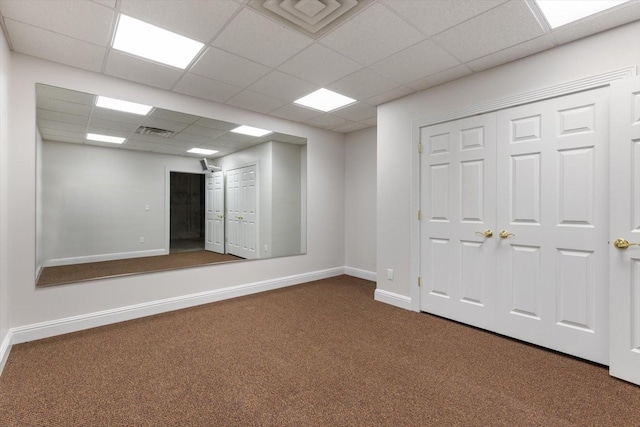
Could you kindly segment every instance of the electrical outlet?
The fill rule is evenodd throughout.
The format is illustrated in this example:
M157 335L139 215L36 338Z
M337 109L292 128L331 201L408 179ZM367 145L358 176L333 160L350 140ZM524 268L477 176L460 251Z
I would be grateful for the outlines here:
M139 240L140 243L143 244L145 240L144 237L140 237Z
M387 279L393 281L394 273L393 269L387 269Z

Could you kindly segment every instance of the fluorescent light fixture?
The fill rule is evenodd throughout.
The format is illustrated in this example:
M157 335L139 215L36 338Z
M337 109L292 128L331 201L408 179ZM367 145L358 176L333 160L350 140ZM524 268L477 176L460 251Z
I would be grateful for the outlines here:
M112 46L115 49L158 62L182 69L186 68L200 51L204 45L199 42L122 14L121 13Z
M187 151L189 153L205 155L209 155L219 152L215 150L202 149L200 148L193 148Z
M551 28L556 28L569 23L614 7L630 0L535 0L544 15Z
M248 126L243 125L231 130L231 132L243 134L258 137L264 136L269 134L273 132L273 131L266 130L254 127Z
M126 138L104 135L91 133L87 133L86 139L88 140L102 142L117 144L123 144L126 139Z
M294 103L325 112L332 111L355 102L356 100L329 90L322 88L293 102Z
M147 105L135 103L108 97L102 96L98 96L96 102L96 106L109 109L130 113L140 115L147 115L153 107Z

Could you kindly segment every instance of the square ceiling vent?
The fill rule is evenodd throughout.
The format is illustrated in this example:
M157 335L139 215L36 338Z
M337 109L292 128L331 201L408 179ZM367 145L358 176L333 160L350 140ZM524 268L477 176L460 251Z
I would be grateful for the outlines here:
M372 0L250 0L249 6L277 20L290 28L313 38L318 38L368 4Z

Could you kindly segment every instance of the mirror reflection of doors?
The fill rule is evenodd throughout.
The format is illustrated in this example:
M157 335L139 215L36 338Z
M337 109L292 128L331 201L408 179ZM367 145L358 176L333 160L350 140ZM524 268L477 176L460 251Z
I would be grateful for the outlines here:
M225 228L224 221L224 174L221 170L214 172L208 172L206 178L206 191L205 195L206 213L205 232L206 236L205 243L205 250L222 254L225 254L224 235Z
M258 257L257 249L258 245L257 183L256 164L248 166L226 171L226 253L247 259L253 259Z
M170 172L170 253L198 251L205 249L205 176L202 174Z

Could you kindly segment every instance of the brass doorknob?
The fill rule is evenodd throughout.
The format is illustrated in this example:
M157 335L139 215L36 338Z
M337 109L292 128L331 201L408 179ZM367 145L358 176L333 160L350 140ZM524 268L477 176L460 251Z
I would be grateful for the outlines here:
M502 239L506 239L510 236L514 236L516 235L505 230L501 230L499 233L499 235Z
M478 231L478 232L474 233L477 234L485 236L483 237L489 238L493 237L494 232L490 229L488 229L483 232Z
M613 244L616 248L621 249L626 249L630 246L640 246L640 243L630 243L628 240L620 238L615 240Z

